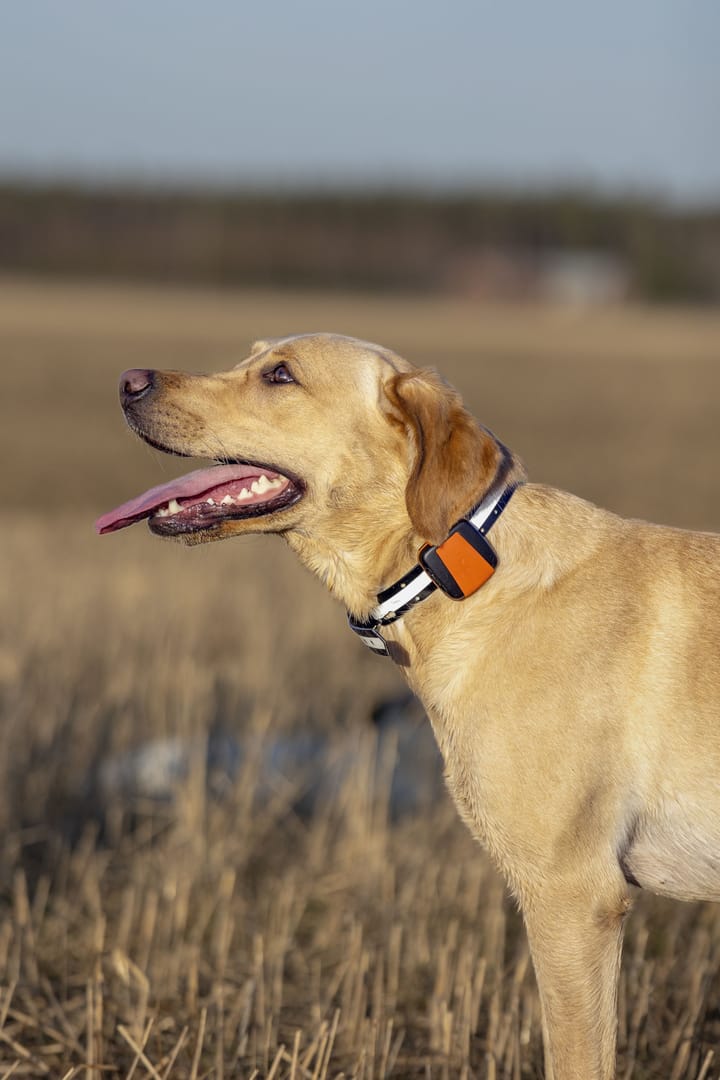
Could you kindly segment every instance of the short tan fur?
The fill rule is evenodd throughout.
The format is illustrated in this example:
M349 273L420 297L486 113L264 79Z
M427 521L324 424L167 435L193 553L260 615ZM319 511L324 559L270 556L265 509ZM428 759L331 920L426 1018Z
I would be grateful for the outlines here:
M681 899L720 900L720 537L627 521L554 488L528 483L519 487L491 534L500 561L495 575L475 595L458 604L438 592L386 629L394 658L427 710L444 758L448 784L463 818L503 871L524 913L543 1006L547 1075L555 1080L607 1080L615 1074L616 996L623 926L636 886ZM153 390L126 412L139 434L171 452L264 463L301 479L304 496L292 505L265 516L233 519L185 538L190 544L257 531L280 533L301 559L355 616L368 616L378 593L414 564L421 544L441 542L451 525L500 481L523 480L523 465L464 409L460 396L433 372L419 371L389 350L338 335L318 334L258 343L249 358L227 373L209 376L154 372ZM264 376L278 363L286 364L293 382L273 385Z

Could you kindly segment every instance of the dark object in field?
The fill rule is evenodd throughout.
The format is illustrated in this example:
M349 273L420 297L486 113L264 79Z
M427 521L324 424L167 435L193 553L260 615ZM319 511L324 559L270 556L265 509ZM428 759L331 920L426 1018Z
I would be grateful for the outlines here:
M335 799L364 755L370 754L372 795L379 805L385 800L392 821L428 808L444 796L441 758L430 728L419 703L410 695L381 703L374 712L375 740L363 740L344 730L333 733L303 732L254 740L223 729L212 730L206 738L173 736L153 739L124 752L108 756L99 763L91 785L101 809L119 801L131 807L139 802L173 803L181 786L199 769L209 796L221 800L231 797L236 784L243 781L244 767L251 765L246 781L254 784L254 805L258 810L278 801L302 817L310 818Z

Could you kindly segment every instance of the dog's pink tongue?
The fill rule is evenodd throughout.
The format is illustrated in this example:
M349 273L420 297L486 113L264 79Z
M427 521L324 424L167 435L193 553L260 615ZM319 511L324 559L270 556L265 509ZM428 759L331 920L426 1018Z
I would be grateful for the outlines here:
M184 476L155 487L101 516L95 523L95 529L100 534L118 530L150 516L154 510L168 503L173 499L188 498L201 495L231 481L257 477L260 471L256 466L246 465L220 465L192 472Z

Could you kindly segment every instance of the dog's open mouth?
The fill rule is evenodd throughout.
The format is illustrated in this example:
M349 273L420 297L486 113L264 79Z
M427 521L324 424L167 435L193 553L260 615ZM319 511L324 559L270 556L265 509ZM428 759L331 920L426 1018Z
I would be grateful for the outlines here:
M148 518L150 529L157 534L170 536L210 529L229 519L244 519L272 513L289 506L303 496L302 484L272 468L248 463L218 464L155 487L101 516L95 523L96 532L102 534L118 530Z

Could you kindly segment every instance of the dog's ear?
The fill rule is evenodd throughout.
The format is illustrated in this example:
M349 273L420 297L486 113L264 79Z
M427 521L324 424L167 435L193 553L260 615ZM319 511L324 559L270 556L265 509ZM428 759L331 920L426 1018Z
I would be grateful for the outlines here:
M441 543L456 520L463 516L487 491L496 475L502 459L502 448L495 438L477 422L464 406L459 393L446 383L432 369L397 374L387 386L388 398L415 442L415 459L406 490L406 502L411 521L418 534L431 543Z
M253 342L250 347L250 356L254 356L259 353L268 350L277 344L283 338L273 338L269 339L259 339Z

